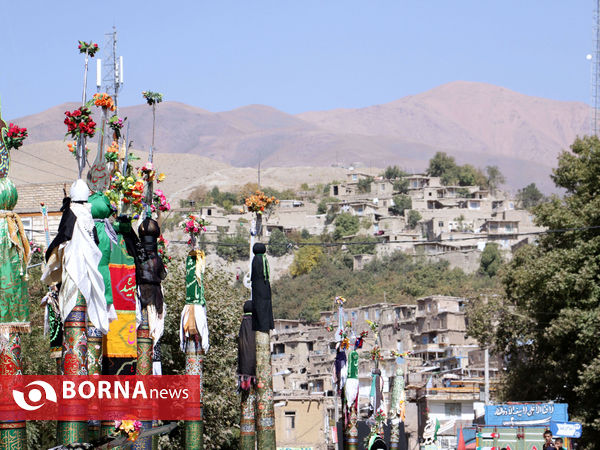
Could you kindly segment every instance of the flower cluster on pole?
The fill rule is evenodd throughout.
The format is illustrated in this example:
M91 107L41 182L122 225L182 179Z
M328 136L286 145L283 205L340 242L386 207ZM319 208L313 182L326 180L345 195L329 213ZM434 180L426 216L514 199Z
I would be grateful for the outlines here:
M69 136L76 139L82 136L91 138L94 136L96 129L96 122L92 119L90 110L87 106L83 106L71 111L66 111L65 114L64 124L67 125L67 132L65 136Z
M12 149L17 149L22 146L23 142L28 135L26 128L21 128L14 124L10 122L6 135L5 140L6 146L9 151Z

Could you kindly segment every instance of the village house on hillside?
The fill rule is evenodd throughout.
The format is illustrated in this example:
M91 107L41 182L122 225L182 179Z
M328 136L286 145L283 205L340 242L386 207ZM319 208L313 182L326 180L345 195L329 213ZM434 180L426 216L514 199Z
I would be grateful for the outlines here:
M441 427L439 433L442 448L456 448L456 431L462 425L472 423L482 404L484 381L482 358L483 352L472 338L466 337L465 299L456 297L432 296L418 299L416 305L408 305L384 303L344 309L344 321L350 321L356 334L369 329L368 320L379 323L383 359L378 363L384 382L384 394L388 406L398 361L402 365L409 402L407 406L405 428L409 441L409 448L415 448L424 428L427 415L440 421ZM338 325L337 311L321 312L321 325L312 325L296 320L276 320L271 343L278 446L309 447L324 450L332 440L331 428L336 422L336 396L332 377L336 348L334 332L327 330L326 325ZM375 367L369 353L374 344L370 335L359 353L359 411L366 413L371 383L371 370ZM500 360L494 359L490 365L490 379L495 379L501 366ZM412 353L400 360L392 356L391 351ZM315 432L306 433L311 425Z
M398 250L428 255L475 252L469 266L476 267L480 252L488 242L496 243L508 258L516 248L534 241L536 234L544 229L535 225L530 211L516 209L516 201L498 190L495 194L478 186L444 186L440 178L419 174L404 176L402 192L394 189L394 183L381 177L371 177L365 173L349 171L346 182L331 184L329 195L336 200L327 205L339 213L345 212L370 221L372 225L367 232L375 235L386 244L378 246L378 254L388 254ZM395 202L403 196L410 206L399 211ZM410 226L409 214L414 214L418 219L416 226Z
M63 203L63 199L70 186L70 182L61 182L57 183L26 184L17 186L18 196L18 201L14 211L19 214L29 241L43 248L47 247L41 209L41 202L44 202L48 213L48 222L50 237L52 240L57 231L62 215L60 211Z

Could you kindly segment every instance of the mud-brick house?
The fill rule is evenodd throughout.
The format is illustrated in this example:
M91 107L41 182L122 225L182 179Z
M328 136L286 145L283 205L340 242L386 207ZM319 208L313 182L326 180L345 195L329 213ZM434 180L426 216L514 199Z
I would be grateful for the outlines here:
M71 182L66 182L42 183L37 183L17 185L18 197L18 201L14 211L19 214L30 242L31 242L45 249L47 248L41 209L41 203L44 203L48 212L48 223L50 236L50 240L56 235L62 214L59 209L62 207L65 189L68 192Z

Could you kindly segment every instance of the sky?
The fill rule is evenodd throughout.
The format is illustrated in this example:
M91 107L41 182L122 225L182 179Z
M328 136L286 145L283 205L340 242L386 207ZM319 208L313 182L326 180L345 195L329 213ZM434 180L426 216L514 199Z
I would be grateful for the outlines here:
M179 101L214 112L228 110L250 104L265 104L289 113L342 108L356 108L389 102L457 80L487 82L532 96L590 103L591 62L585 58L593 49L594 0L531 0L260 0L120 1L84 2L36 0L12 1L3 1L0 26L3 54L0 64L0 98L3 118L9 119L37 113L64 102L81 100L84 58L77 51L77 40L93 40L103 48L114 24L118 33L118 54L124 56L124 84L119 100L120 107L143 103L142 90L162 92L165 100ZM95 60L88 89L95 92Z

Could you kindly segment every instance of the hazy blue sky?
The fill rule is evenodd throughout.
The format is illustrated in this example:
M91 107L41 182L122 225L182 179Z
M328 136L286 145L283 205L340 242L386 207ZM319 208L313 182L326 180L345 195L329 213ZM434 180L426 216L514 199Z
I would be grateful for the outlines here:
M213 111L222 111L253 103L268 104L289 113L345 107L359 107L386 102L427 90L444 83L457 80L489 82L526 94L562 100L590 101L590 62L584 57L592 51L593 0L370 0L176 1L131 0L92 2L27 0L2 2L1 32L3 54L0 66L0 96L5 119L35 113L66 101L77 101L81 95L83 59L76 50L77 39L94 40L102 46L114 23L119 32L119 53L125 57L125 83L120 105L141 104L141 90L162 91L166 100L176 100ZM95 72L91 73L90 84L95 85Z

